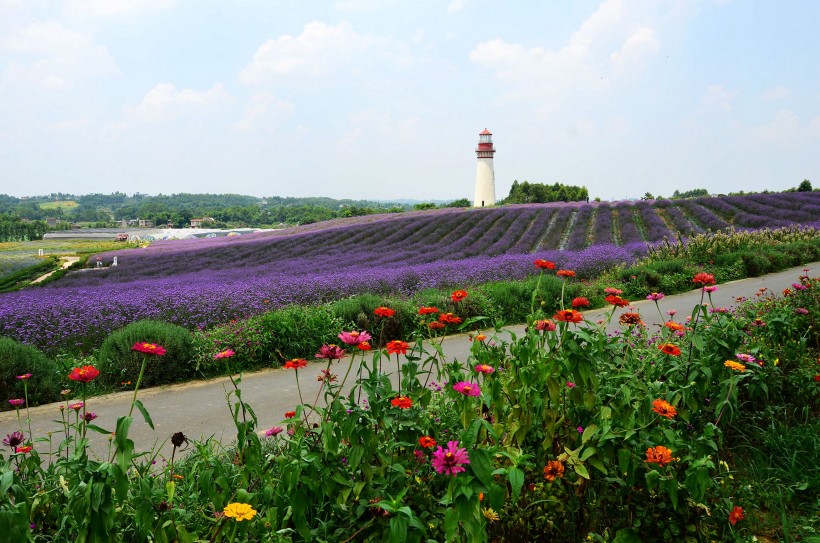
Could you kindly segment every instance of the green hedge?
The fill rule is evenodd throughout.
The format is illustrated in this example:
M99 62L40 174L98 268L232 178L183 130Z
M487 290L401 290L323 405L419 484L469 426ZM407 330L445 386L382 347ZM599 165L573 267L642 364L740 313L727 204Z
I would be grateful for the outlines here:
M24 384L16 377L30 372L28 400L31 406L59 400L64 376L60 375L57 364L36 348L29 345L22 344L9 338L0 337L0 399L3 410L10 408L7 400L13 398L24 398Z
M139 374L143 358L143 354L130 350L135 343L146 342L158 344L166 349L166 354L161 357L153 357L148 363L143 377L142 386L150 386L189 379L195 376L194 355L194 343L191 333L185 328L160 321L142 320L130 324L114 332L107 337L97 352L97 361L101 372L100 381L105 385L116 387L129 382L135 383Z

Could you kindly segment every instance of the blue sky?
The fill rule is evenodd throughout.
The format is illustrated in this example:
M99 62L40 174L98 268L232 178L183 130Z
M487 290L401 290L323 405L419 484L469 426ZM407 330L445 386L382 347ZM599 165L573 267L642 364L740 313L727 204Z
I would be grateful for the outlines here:
M699 188L716 192L789 188L806 178L820 186L820 2L753 0L641 0L494 2L487 0L188 1L180 0L0 0L0 192L19 196L60 192L223 193L375 199L452 199L473 196L478 133L486 127L494 133L497 197L505 197L513 180L587 185L591 196L611 200Z

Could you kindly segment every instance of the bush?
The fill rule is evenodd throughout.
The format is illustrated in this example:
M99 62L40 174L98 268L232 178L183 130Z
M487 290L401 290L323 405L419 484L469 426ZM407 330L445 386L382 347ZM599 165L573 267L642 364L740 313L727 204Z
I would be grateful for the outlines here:
M367 330L373 337L373 346L392 340L410 336L416 325L416 308L409 302L395 298L387 298L370 294L363 294L329 304L329 308L333 315L339 319L343 327L350 327L360 330ZM379 306L385 306L395 311L394 315L389 318L378 317L373 312Z
M343 320L327 306L318 307L291 307L263 315L261 319L261 326L263 333L263 355L265 361L276 360L280 363L293 358L312 358L322 344L327 343L338 343L337 335L343 328Z
M10 405L4 400L12 398L23 398L24 392L23 383L15 377L28 373L32 374L29 383L28 401L31 406L56 401L60 399L61 380L56 363L35 347L23 344L8 338L0 337L0 398L3 402L2 409L6 409Z
M151 361L146 367L142 383L145 387L158 385L188 379L194 376L194 366L193 362L194 342L190 332L184 328L160 321L142 320L128 325L110 334L104 341L97 354L101 382L113 386L117 386L124 382L136 382L142 363L143 355L130 349L136 342L146 342L158 344L166 349L166 354L156 361Z

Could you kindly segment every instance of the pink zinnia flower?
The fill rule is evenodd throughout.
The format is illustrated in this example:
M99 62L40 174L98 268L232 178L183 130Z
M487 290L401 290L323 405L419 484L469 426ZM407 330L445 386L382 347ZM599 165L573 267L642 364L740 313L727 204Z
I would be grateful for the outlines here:
M266 431L265 434L266 437L274 437L283 432L284 430L283 428L278 426L274 426Z
M539 331L555 331L556 327L555 323L550 320L546 319L544 320L540 320L535 323L535 328Z
M84 407L84 403L82 401L71 404L68 405L68 408L73 410L78 411Z
M450 441L446 450L440 446L432 454L431 464L439 474L456 475L461 472L465 471L464 464L469 464L470 462L467 452L465 448L459 448L459 441Z
M99 416L94 412L87 412L84 417L85 422L88 423L96 419Z
M718 289L718 287L713 285L711 286L704 286L702 290L707 293L711 293L717 291Z
M339 339L346 344L351 345L358 345L365 342L367 342L373 337L366 331L359 332L355 331L348 332L344 331L337 335Z
M220 352L214 355L213 359L224 359L232 357L235 355L235 351L231 349L227 349L225 350Z
M749 354L743 353L737 353L736 356L737 359L743 362L749 363L753 363L757 360L756 359L755 357Z
M25 373L27 374L20 375L16 377L19 380L27 380L31 378L33 374L29 373Z
M18 408L24 405L26 400L22 399L9 399L8 401L13 407Z
M325 359L340 359L345 355L345 351L337 346L332 344L325 344L320 348L319 352L315 356L316 358Z
M480 387L476 384L462 381L455 384L452 388L456 391L466 396L479 396L481 393Z
M647 296L646 297L647 300L656 301L658 301L665 298L665 296L663 293L653 292Z
M570 381L566 383L566 387L571 389L576 387L576 385L575 383Z
M624 292L621 290L616 288L610 287L608 287L604 289L604 293L610 295L618 296L622 294Z
M673 309L674 310L669 310L665 313L668 314L666 315L673 316L677 314L677 311Z
M482 374L487 375L491 374L495 371L493 367L489 365L485 364L479 364L474 367L475 371Z

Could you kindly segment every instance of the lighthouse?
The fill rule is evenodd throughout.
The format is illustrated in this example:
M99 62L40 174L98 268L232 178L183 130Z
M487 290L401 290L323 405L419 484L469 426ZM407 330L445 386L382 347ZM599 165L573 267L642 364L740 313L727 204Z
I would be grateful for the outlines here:
M492 139L492 133L486 129L479 134L479 142L476 150L477 162L474 207L479 207L492 206L496 204L493 159L495 151Z

